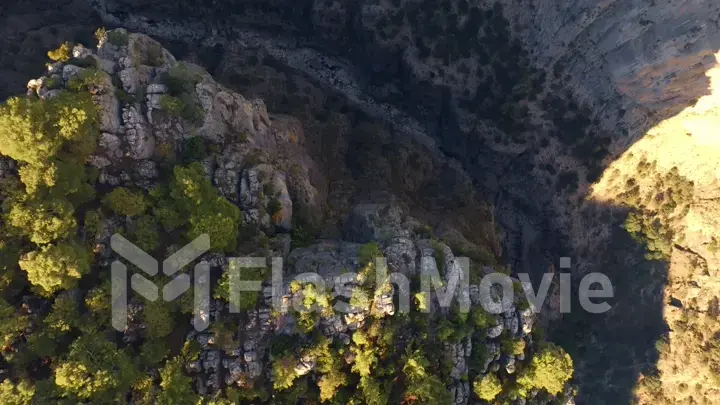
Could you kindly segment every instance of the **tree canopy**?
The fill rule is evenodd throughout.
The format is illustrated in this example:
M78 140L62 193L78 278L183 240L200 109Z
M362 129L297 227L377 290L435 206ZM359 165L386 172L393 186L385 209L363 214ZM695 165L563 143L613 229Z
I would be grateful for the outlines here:
M82 276L89 271L89 261L88 254L82 246L72 243L61 242L56 245L46 245L37 250L27 253L19 262L20 268L26 272L29 280L32 284L41 288L44 293L51 294L62 289L68 289L74 287Z

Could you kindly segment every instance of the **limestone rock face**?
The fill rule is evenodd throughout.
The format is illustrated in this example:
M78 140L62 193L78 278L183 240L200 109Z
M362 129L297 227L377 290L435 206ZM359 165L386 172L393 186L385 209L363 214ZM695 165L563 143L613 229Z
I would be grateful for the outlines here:
M720 5L713 2L695 2L669 1L651 6L647 2L636 0L601 2L581 0L570 5L559 0L504 1L506 15L516 24L517 31L537 64L549 68L559 66L563 76L575 93L602 112L598 115L610 128L614 128L621 119L613 109L620 108L628 111L627 121L630 126L642 131L649 114L665 118L675 114L701 96L708 93L708 81L704 73L717 63L714 54L719 51L720 29L713 21L720 10Z

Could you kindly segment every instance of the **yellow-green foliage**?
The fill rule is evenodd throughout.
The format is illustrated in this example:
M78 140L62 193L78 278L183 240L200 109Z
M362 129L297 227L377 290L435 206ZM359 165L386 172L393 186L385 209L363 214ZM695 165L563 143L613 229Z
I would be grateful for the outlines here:
M491 372L487 374L476 378L473 384L473 390L477 397L485 401L493 401L502 391L502 384L496 375Z
M424 355L419 352L414 352L407 355L404 359L404 363L402 371L406 379L406 389L404 395L406 400L413 398L418 399L421 403L434 404L450 404L452 400L449 392L440 378L433 374L429 367L431 365Z
M97 137L97 111L88 94L83 93L79 94L63 92L60 96L48 101L25 98L11 98L0 107L0 138L4 139L0 144L0 153L22 162L36 165L47 164L50 159L57 155L62 145L66 142L78 142L88 138L93 142ZM82 156L83 163L86 156Z
M53 50L47 51L47 57L54 61L65 62L69 61L72 56L72 46L69 42L65 42L57 48Z
M40 288L42 293L51 294L59 290L73 288L81 277L89 271L89 260L87 252L81 246L62 242L55 245L45 245L39 249L26 254L19 262L20 268L27 273L28 279L32 284Z
M344 363L338 353L331 348L329 339L323 338L318 344L306 352L305 355L316 360L316 364L315 371L321 374L321 377L317 380L317 384L320 391L320 401L326 401L330 400L336 396L338 388L348 383L348 378L342 369Z
M31 405L35 393L35 389L31 384L26 381L21 381L16 384L12 383L9 379L5 379L0 385L0 402L4 405Z
M523 354L525 349L526 343L523 339L510 339L504 340L501 344L504 353L509 355L518 356Z
M661 260L669 258L674 242L675 235L673 231L674 226L688 211L694 195L694 183L679 174L677 167L673 167L668 173L658 173L656 162L641 160L637 167L637 173L644 178L656 179L649 186L639 184L633 177L625 182L625 190L619 196L620 200L636 210L629 214L623 226L634 239L646 246L647 250L646 259L651 260Z
M195 162L185 167L179 166L174 167L174 177L170 187L170 195L175 201L181 214L188 218L189 226L186 232L189 239L193 239L205 233L209 234L212 250L230 251L235 249L241 223L240 210L224 198L220 196L205 176L203 164Z
M103 90L106 85L107 74L104 72L93 67L88 67L77 75L69 79L67 85L68 88L78 92L87 91L97 92Z
M73 328L78 328L81 322L80 313L77 302L71 295L61 294L54 300L52 311L43 321L48 327L58 332L68 332Z
M81 336L71 344L68 356L64 361L58 363L54 370L54 378L55 384L63 395L67 397L99 404L107 404L122 403L122 398L129 388L136 375L135 367L128 355L102 336L93 334Z
M165 94L160 97L160 104L161 108L170 114L180 117L183 113L185 107L185 103L179 98L175 97Z
M44 244L49 243L55 240L68 238L74 231L76 227L76 223L73 213L72 205L66 200L58 198L44 201L40 200L19 201L14 205L6 216L7 223L19 233L27 235L31 242L38 244Z
M550 343L546 343L533 357L529 366L522 371L518 377L517 382L522 391L526 393L536 388L544 390L550 394L556 395L562 392L565 384L573 376L573 362L569 355L560 347Z
M273 360L272 365L273 387L277 390L283 390L292 387L293 383L298 376L295 370L295 360L293 356L288 354Z
M94 35L99 44L101 44L106 41L108 40L108 34L107 30L103 27L100 27L95 31Z

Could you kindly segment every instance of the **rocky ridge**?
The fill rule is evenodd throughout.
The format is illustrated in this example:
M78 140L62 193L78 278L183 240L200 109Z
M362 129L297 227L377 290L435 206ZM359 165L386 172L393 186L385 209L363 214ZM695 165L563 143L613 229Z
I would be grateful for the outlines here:
M322 276L333 299L344 290L363 283L348 271L361 273L373 264L358 261L367 246L378 246L391 271L417 278L422 267L429 266L451 278L455 265L453 249L436 239L430 228L421 220L408 216L397 203L362 204L353 206L339 236L296 249L290 233L299 218L314 224L324 219L329 192L315 160L305 151L303 128L294 118L269 114L262 100L249 100L215 82L207 72L193 64L178 61L152 38L120 29L101 35L97 53L80 45L73 47L70 61L50 64L45 75L28 83L28 95L48 100L58 96L61 90L79 80L89 89L98 108L101 134L96 152L88 160L98 171L98 184L108 187L137 187L149 190L156 186L163 165L193 153L193 139L201 138L211 152L200 157L206 176L224 197L240 207L246 225L262 231L254 240L264 235L275 236L255 254L285 257L285 273L291 275L314 272ZM303 339L298 326L301 316L292 312L272 312L272 290L266 282L259 305L243 314L241 318L225 318L232 305L215 298L207 315L212 321L230 328L188 333L186 338L199 344L197 359L185 366L193 376L198 394L211 395L228 386L248 387L271 379L268 361L273 358L268 344L281 335ZM479 375L496 372L509 377L530 360L535 347L532 332L536 319L532 309L520 300L497 317L491 317L486 330L478 329L456 342L442 342L442 355L449 366L446 384L454 404L481 403L471 398L472 387L468 381L471 365L479 367ZM392 289L373 296L370 306L354 308L348 315L323 314L313 328L331 341L347 346L371 319L390 319L396 313ZM127 224L130 218L108 218L95 238L99 267L107 266L114 256L109 247L109 236ZM146 332L143 303L132 302L123 341L130 344L142 340ZM190 83L189 93L181 95L186 107L180 112L171 102L179 94L173 88L173 76ZM288 283L283 288L282 302L302 301L307 292ZM535 390L515 403L548 404L556 398ZM314 371L315 358L301 357L293 370L300 378ZM224 255L212 254L205 257L214 269L227 273L229 264ZM438 308L434 296L429 301L432 323L439 322L449 310ZM461 242L463 251L483 250L459 234L452 243ZM470 286L469 297L475 307L483 303L476 283ZM522 341L522 353L507 352L503 341ZM564 403L572 403L573 392L567 385L560 397ZM475 267L472 281L494 269ZM195 105L202 114L188 114ZM445 228L445 235L459 233Z

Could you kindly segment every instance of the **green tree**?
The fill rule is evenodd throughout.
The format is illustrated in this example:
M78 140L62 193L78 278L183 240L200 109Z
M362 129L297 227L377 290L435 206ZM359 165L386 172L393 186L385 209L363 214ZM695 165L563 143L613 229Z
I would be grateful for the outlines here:
M231 251L236 247L237 239L241 222L240 210L224 198L219 196L217 192L206 178L202 164L196 162L184 167L180 166L174 167L174 177L170 187L170 195L175 201L181 213L185 213L189 220L189 226L186 233L190 240L205 233L209 234L212 250Z
M8 379L0 383L0 402L4 405L31 405L35 394L35 388L29 383L23 380L15 384Z
M6 222L18 233L28 236L33 243L40 244L45 244L70 237L76 228L76 221L74 217L74 211L69 201L57 198L59 199L40 200L34 199L23 201L17 201L6 215Z
M573 372L573 363L571 358L562 348L551 343L545 343L543 348L533 356L530 366L522 371L517 380L518 384L526 393L535 388L542 389L553 395L558 394L562 392L565 384L572 376Z
M56 245L46 245L23 256L19 263L21 269L27 273L29 281L34 285L40 287L45 294L51 294L59 290L73 288L81 277L89 271L89 259L88 254L83 247L73 243L65 243L61 242Z
M253 280L262 281L264 274L264 268L240 268L236 266L236 262L230 261L228 268L221 276L215 289L213 294L214 298L223 300L231 304L238 310L243 311L251 309L255 307L258 301L258 292L254 291L233 291L234 294L231 294L231 284L243 280ZM235 276L237 280L230 280Z
M419 403L428 404L452 404L452 399L449 393L441 379L431 373L430 363L421 352L415 351L405 356L404 361L404 365L402 371L406 379L405 398L415 398Z
M131 235L135 244L142 249L149 252L154 251L158 246L160 242L160 236L158 232L158 227L155 218L149 215L143 215L133 222L131 228Z
M284 390L292 387L295 380L298 376L295 370L295 358L290 354L286 354L286 355L273 359L272 365L273 387L277 390Z
M316 380L320 393L320 399L324 402L333 399L337 393L338 389L348 383L347 375L342 371L343 363L339 354L330 347L330 342L327 338L322 338L319 343L306 353L306 355L316 360L315 371L321 373L321 377Z
M55 383L65 397L74 398L100 404L112 404L121 403L123 397L130 387L137 374L130 357L124 352L98 334L82 335L71 344L66 360L59 362L54 371Z
M169 349L165 340L161 339L155 339L153 340L148 340L143 343L140 350L140 359L143 364L147 366L155 366L165 359L169 353Z
M59 294L55 299L51 312L43 321L47 326L59 332L68 332L73 328L79 328L81 325L81 320L78 302L74 299L72 295L64 293L66 294Z
M241 218L239 209L224 198L219 196L199 207L195 213L190 216L189 222L190 226L187 232L188 238L191 240L203 234L208 234L210 237L211 249L219 251L231 251L236 248L239 231L240 218Z
M74 144L67 149L79 153L89 153L90 145L94 146L98 131L97 124L97 111L89 94L64 92L57 97L48 101L26 98L10 98L0 108L0 138L4 140L0 145L0 153L19 161L35 165L42 165L58 154L64 143L68 142ZM80 156L78 160L84 161L87 156ZM74 157L72 153L63 155L64 157ZM77 147L84 144L83 148Z
M473 382L473 391L479 398L485 401L493 401L502 391L502 384L496 375L491 372L485 375L480 376Z
M161 405L196 405L200 398L193 392L191 384L193 380L183 373L183 360L182 356L168 361L165 366L160 372L160 376L161 380L160 384L161 390L157 398L156 404Z
M140 192L131 191L123 187L118 187L103 198L103 204L117 214L130 217L139 215L146 211L148 205L144 195Z
M173 323L173 316L167 303L157 300L159 301L146 302L144 306L143 315L144 320L147 325L146 333L149 339L155 339L162 338L172 333Z
M101 330L108 325L111 318L111 286L109 280L102 284L91 289L85 296L84 305L88 312L84 315L87 319L84 326L88 329L84 333L89 333L96 330Z
M369 376L361 377L359 386L363 403L370 405L384 405L389 403L388 399L390 394L390 386L389 382L385 382Z
M5 347L13 343L30 325L30 321L27 315L19 314L17 310L4 299L0 298L0 344Z

